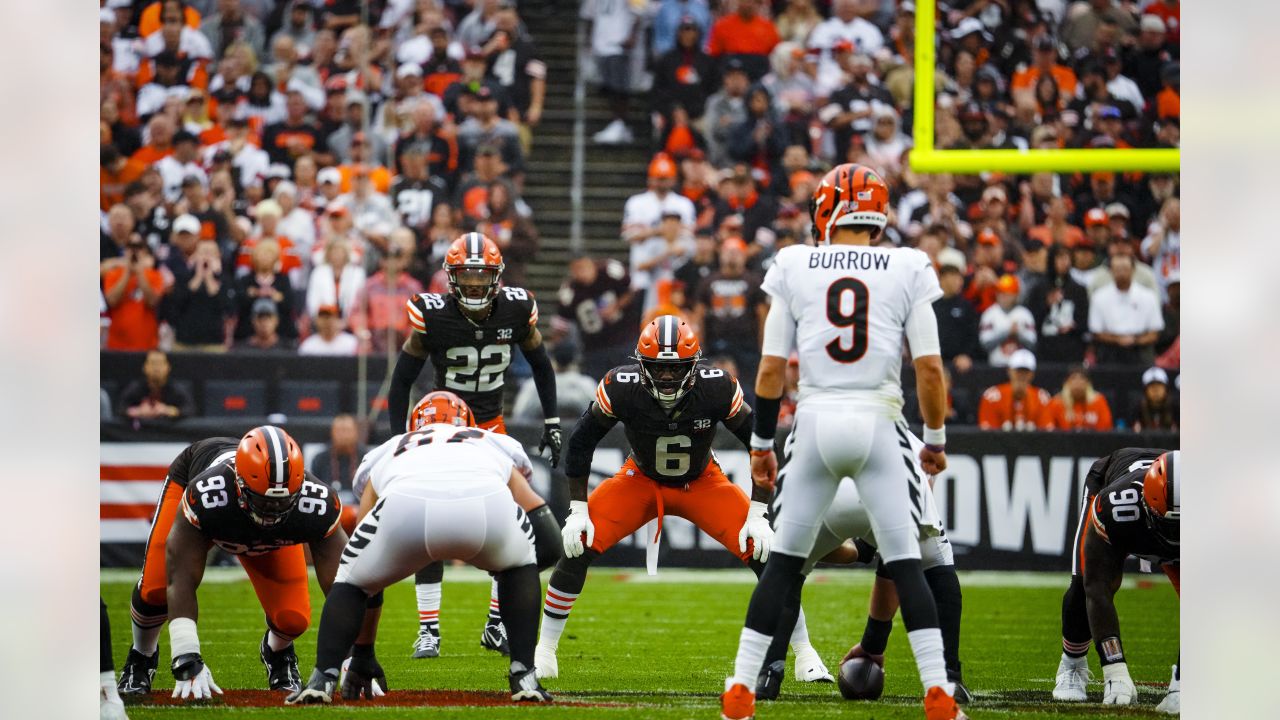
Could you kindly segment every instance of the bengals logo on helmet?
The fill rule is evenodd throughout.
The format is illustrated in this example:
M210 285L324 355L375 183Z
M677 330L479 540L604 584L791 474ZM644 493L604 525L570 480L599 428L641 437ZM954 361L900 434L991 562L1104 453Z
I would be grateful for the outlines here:
M474 417L468 405L457 395L448 391L434 391L423 396L411 412L407 428L411 432L430 424L448 424L464 427L476 427Z
M471 310L483 310L491 304L498 292L500 276L505 267L500 250L492 240L477 232L468 232L455 239L451 244L446 254L443 265L449 280L450 291L462 306ZM462 282L469 279L476 282Z
M816 243L825 244L830 243L830 234L837 226L871 226L873 237L877 237L887 224L888 218L889 192L884 180L872 169L863 165L848 163L838 166L827 173L813 193L810 203L811 230Z

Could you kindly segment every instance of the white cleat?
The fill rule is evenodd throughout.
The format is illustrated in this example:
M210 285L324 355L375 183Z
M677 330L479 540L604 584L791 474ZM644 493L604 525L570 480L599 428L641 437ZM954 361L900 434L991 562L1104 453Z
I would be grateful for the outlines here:
M1083 702L1088 698L1086 693L1088 682L1093 678L1088 666L1087 657L1075 658L1063 655L1057 673L1056 685L1052 694L1054 700L1062 702Z
M546 679L558 677L558 662L555 649L538 644L535 648L535 670L537 679Z
M814 682L831 683L835 682L834 678L825 665L816 650L811 646L798 648L793 648L795 653L794 670L796 679L801 682L814 683Z
M1180 715L1180 682L1178 678L1178 669L1176 665L1173 668L1173 676L1169 685L1167 694L1157 706L1156 710L1162 713Z

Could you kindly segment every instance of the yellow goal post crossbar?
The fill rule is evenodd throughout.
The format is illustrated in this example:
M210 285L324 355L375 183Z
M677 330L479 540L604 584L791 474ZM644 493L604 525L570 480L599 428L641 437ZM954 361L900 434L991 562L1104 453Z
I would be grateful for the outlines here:
M1180 149L1003 149L939 150L934 147L935 77L935 28L936 0L923 0L916 4L916 20L913 146L909 156L912 170L917 172L971 174L986 172L1003 172L1008 173L1121 171L1176 173L1180 167Z

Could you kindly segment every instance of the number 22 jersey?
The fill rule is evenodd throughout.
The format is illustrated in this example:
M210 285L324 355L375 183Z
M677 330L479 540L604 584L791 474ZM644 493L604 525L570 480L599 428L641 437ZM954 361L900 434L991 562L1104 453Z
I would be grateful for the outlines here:
M932 312L932 302L943 295L929 256L917 249L843 245L796 245L780 250L766 274L761 288L787 311L795 328L794 344L800 359L799 404L819 398L839 403L852 399L870 400L900 410L902 403L900 376L907 318L916 306Z
M464 316L453 295L426 293L416 295L407 302L408 319L413 332L419 333L422 344L428 350L435 375L434 388L455 392L468 404L477 422L487 422L501 414L504 375L511 361L513 345L521 344L536 326L538 315L537 305L532 293L520 287L501 287L486 318L476 323Z

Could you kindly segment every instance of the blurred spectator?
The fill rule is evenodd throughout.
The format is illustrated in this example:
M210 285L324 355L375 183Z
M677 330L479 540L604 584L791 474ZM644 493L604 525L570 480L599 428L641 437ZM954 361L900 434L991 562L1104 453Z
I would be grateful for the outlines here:
M813 0L786 0L785 9L775 17L775 24L781 40L796 43L803 44L817 26L823 22L823 17L814 6Z
M901 172L904 153L912 147L912 140L901 131L899 114L892 106L880 105L874 110L872 131L866 138L867 160L882 173L895 175ZM1003 191L996 186L992 189Z
M277 185L272 197L280 207L282 215L277 228L279 234L289 239L295 247L299 255L304 258L310 256L315 240L315 218L312 212L298 205L298 188L293 182L285 181Z
M298 348L298 355L326 355L353 356L358 353L359 342L355 336L344 329L344 323L338 307L334 305L320 305L312 320L315 332L301 342Z
M983 313L995 303L997 289L996 284L1000 276L1016 270L1016 266L1006 262L1004 258L1004 242L995 232L987 230L978 233L973 259L973 266L969 274L964 295L974 306L979 313Z
M1009 364L1011 356L1020 349L1034 350L1037 338L1035 319L1027 308L1018 304L1020 284L1016 276L1003 274L995 284L995 303L986 309L981 316L979 324L979 343L988 353L988 361L992 366L1001 367Z
M160 173L163 180L163 193L165 201L169 203L176 202L180 197L183 183L190 177L195 177L203 186L208 184L207 174L198 161L199 142L197 137L182 129L173 136L173 153L157 161L154 166Z
M1164 322L1164 328L1161 332L1155 346L1155 352L1159 355L1166 353L1178 340L1180 333L1180 271L1175 271L1168 277L1167 292L1167 299L1162 308L1162 315Z
M713 23L707 41L707 53L713 58L721 59L736 58L741 60L746 71L754 81L764 76L768 70L768 55L781 40L773 22L759 12L760 0L737 0L735 13L724 15Z
M1036 226L1027 231L1028 238L1039 240L1046 247L1053 244L1061 244L1071 247L1078 243L1084 235L1080 228L1068 223L1069 212L1068 199L1061 196L1054 196L1048 203L1046 215L1044 223Z
M1034 43L1033 65L1013 74L1010 91L1015 102L1036 99L1036 86L1042 75L1053 80L1061 97L1075 97L1077 90L1077 78L1074 72L1068 67L1059 63L1058 45L1051 35L1038 36Z
M576 327L579 346L583 348L581 363L584 374L598 379L627 356L634 340L640 304L638 296L642 291L634 290L625 265L614 259L597 260L584 254L572 259L568 269L568 276L559 289L557 314L552 317L553 345L568 343L568 334Z
M167 422L194 415L195 406L189 394L172 382L170 377L171 367L167 356L164 352L152 349L146 353L143 368L143 378L131 382L121 393L117 414L135 421L160 421Z
M112 206L106 216L107 232L100 232L100 261L122 257L126 252L127 245L135 236L134 230L135 222L133 213L127 205L120 203Z
M503 4L503 0L478 0L473 4L474 10L466 15L459 23L455 31L455 38L465 47L473 47L480 46L493 32L496 28L496 16L499 9Z
M374 181L367 167L354 168L351 185L351 191L339 197L336 201L348 209L355 229L365 237L367 250L376 250L379 254L385 251L385 240L391 229L400 225L400 218L384 191L376 190Z
M175 274L173 286L165 300L166 317L174 330L174 350L221 352L226 349L226 320L230 307L230 294L222 268L222 261L217 244L210 239L198 243L185 271Z
M1132 261L1133 271L1133 282L1156 293L1158 286L1153 269L1148 265L1138 260L1135 254L1134 244L1124 237L1119 236L1113 233L1106 248L1108 258L1106 263L1098 267L1091 277L1087 288L1091 297L1100 289L1112 281L1112 268L1117 257L1123 256L1128 258Z
M850 146L856 136L861 145L866 135L872 131L876 112L881 108L893 108L893 99L883 87L873 84L871 74L873 66L870 56L839 51L838 56L844 59L844 67L848 73L848 82L834 91L830 96L829 102L817 115L834 134L836 158L842 161L849 158Z
M501 8L495 16L495 30L485 44L483 49L488 59L488 73L505 93L512 106L509 119L526 129L522 143L527 151L529 145L527 129L538 125L542 115L546 86L546 65L540 58L532 40L522 27L513 2Z
M463 231L456 223L454 210L448 203L437 203L434 208L430 225L420 236L417 249L410 267L410 273L425 285L432 283L432 276L438 271L442 271L442 261L450 245ZM430 288L427 292L436 292Z
M1134 258L1127 254L1117 254L1111 258L1112 282L1092 293L1090 300L1089 328L1093 335L1098 362L1105 363L1150 364L1154 357L1153 346L1164 324L1159 301L1154 291L1134 283Z
M313 268L307 284L306 307L310 316L319 316L322 308L331 307L339 309L342 320L349 320L357 305L358 296L366 281L365 271L361 265L352 261L350 245L341 239L333 239L326 244L322 263Z
M132 158L148 166L173 153L172 142L176 129L172 120L164 114L157 114L147 123L146 134L146 143L133 154Z
M1171 278L1180 275L1180 200L1176 197L1169 197L1164 203L1157 218L1152 222L1141 244L1142 255L1151 261L1162 301L1168 299L1168 286Z
M777 215L777 205L773 195L759 190L754 176L758 171L743 163L733 165L732 173L721 184L720 200L716 205L715 222L722 225L730 218L735 218L738 227L734 232L750 243L748 252L753 255L760 248L758 235L762 229L769 229Z
M437 124L436 110L429 104L423 103L414 107L410 114L412 127L410 131L401 134L397 139L394 150L397 169L403 176L407 171L403 164L403 155L412 148L424 150L428 176L441 179L449 189L454 187L459 166L458 149L456 139L451 133L446 133Z
M962 252L953 248L947 248L938 253L938 274L943 296L932 303L937 320L942 359L947 363L952 364L957 372L964 373L969 371L980 351L978 340L979 317L971 302L960 294L964 284L965 257Z
M1143 392L1138 411L1133 423L1134 432L1166 431L1177 432L1179 425L1179 408L1170 396L1168 376L1165 370L1159 367L1151 367L1142 374Z
M674 43L656 57L653 88L650 94L654 111L663 117L665 123L669 123L675 106L681 107L692 121L703 117L709 96L717 89L717 74L714 61L702 50L699 22L690 16L682 17L673 35ZM659 11L659 21L667 8L683 4L678 0L667 0ZM697 5L693 0L688 0L687 5ZM707 13L704 5L701 12ZM655 46L658 35L655 31Z
M1089 380L1088 374L1083 366L1078 364L1070 367L1061 392L1051 399L1043 415L1043 425L1045 429L1107 431L1113 429L1113 421L1110 408L1105 396L1095 390Z
M647 309L638 323L639 327L644 327L657 318L663 315L673 315L691 323L690 304L685 285L676 279L665 279L658 281L655 285L656 303Z
M1141 90L1131 77L1124 72L1124 61L1118 50L1114 48L1105 48L1102 52L1102 65L1106 78L1107 89L1112 96L1127 103L1136 110L1144 107L1144 98Z
M1029 237L1023 242L1022 253L1022 266L1016 275L1020 284L1021 293L1018 300L1025 305L1030 291L1037 285L1044 281L1048 273L1049 255L1049 245L1059 246L1064 244L1047 243L1040 237Z
M163 276L155 267L155 258L149 245L135 235L125 246L125 258L102 272L102 285L110 322L106 342L106 350L129 351L143 351L155 348L159 338L159 321L157 310L165 289Z
M267 125L264 129L262 139L262 146L272 161L290 164L299 157L314 151L320 147L321 136L319 127L308 119L308 108L303 94L296 90L289 90L285 100L285 117L279 122Z
M760 287L760 278L746 271L747 247L741 239L729 238L722 243L719 254L719 269L709 277L691 294L694 304L692 316L694 327L698 328L707 354L730 356L744 378L755 378L759 355L759 339L762 335L764 321L769 305L767 297ZM751 390L744 390L749 398L755 397Z
M1145 14L1140 18L1138 40L1136 46L1130 50L1124 61L1125 73L1133 79L1144 97L1155 97L1162 87L1160 75L1163 65L1178 58L1174 53L1174 47L1167 42L1167 28L1159 15Z
M693 255L687 259L685 263L675 270L674 278L687 289L692 288L696 291L704 280L717 270L719 262L715 237L709 234L701 233L695 235Z
M276 303L266 297L259 297L251 304L251 334L235 343L235 348L240 351L267 351L292 349L292 343L283 338L279 333L280 318Z
M551 356L556 374L555 378L558 416L563 417L580 417L595 398L598 380L579 371L576 361L576 346L570 342L560 342L551 349ZM535 383L531 377L522 383L513 404L512 416L518 420L535 423L543 418ZM625 356L618 356L618 365L625 360Z
M494 182L507 176L507 166L498 147L492 144L478 146L474 158L474 164L467 173L462 176L458 183L455 194L455 202L466 220L474 223L484 218L488 197L489 186Z
M746 95L750 85L750 80L742 61L737 58L730 58L722 67L722 84L720 90L707 98L705 117L706 136L708 143L707 155L712 165L721 166L727 162L727 149L733 128L739 125L747 118Z
M287 341L295 341L299 335L295 320L295 303L293 290L287 277L279 271L280 255L279 245L273 240L262 240L256 244L251 255L251 273L237 278L235 296L237 321L234 337L239 340L247 338L254 332L252 313L256 300L267 299L274 303L279 315L279 335Z
M341 175L341 189L343 193L351 192L357 178L366 175L377 193L384 194L389 191L392 177L390 171L373 158L375 154L371 148L378 146L377 157L385 156L383 143L374 136L361 131L352 135L349 148L349 162L340 165L338 169Z
M635 269L632 273L634 287L636 277L642 273L651 279L644 298L643 308L647 310L657 303L659 299L657 295L658 283L674 279L674 269L686 262L693 252L693 239L682 222L681 213L674 209L668 209L663 211L657 235L639 243L637 253L633 255Z
M330 427L330 440L323 449L313 457L309 470L322 482L333 488L336 492L350 496L352 484L356 471L366 451L359 425L355 417L347 413L340 413L333 417ZM344 497L343 501L348 503L348 498Z
M629 197L624 206L622 225L622 237L630 246L630 273L633 288L646 292L653 286L654 276L646 269L640 269L640 263L652 263L648 249L660 240L664 245L662 222L665 215L673 213L678 217L680 230L692 232L695 222L695 207L689 199L673 192L677 173L675 163L665 154L654 155L648 169L648 191Z
M273 46L280 37L288 37L292 39L298 51L305 56L315 44L316 30L311 6L307 0L288 0L287 9L283 14L283 23L271 39Z
M170 226L170 240L165 249L167 253L161 265L161 271L167 275L166 281L172 284L177 277L189 274L194 271L195 257L197 246L200 241L200 222L191 214L184 214L177 217Z
M478 148L483 145L497 147L510 172L517 177L523 173L524 160L519 141L519 133L514 123L499 116L498 96L489 86L482 86L475 90L474 113L458 126L457 135L461 159L460 166L469 170Z
M425 231L431 220L436 203L448 203L448 186L443 178L430 174L428 158L431 147L425 142L414 142L406 146L397 145L400 173L393 182L390 193L390 198L402 223L420 233Z
M242 118L233 118L228 122L226 140L205 147L204 161L205 165L213 165L220 153L226 153L230 160L231 166L238 173L238 186L243 188L259 184L259 178L264 177L270 164L270 158L265 151L256 146L253 142L247 121Z
M711 16L706 0L659 0L657 11L652 22L652 57L660 58L680 44L680 33L684 31L686 24L697 32L698 37L704 36L711 26Z
M232 42L241 41L246 42L257 55L261 56L265 50L265 34L261 23L253 16L243 11L240 0L217 0L217 12L205 18L200 29L215 50L218 56L222 56Z
M591 50L602 94L607 98L610 108L611 120L606 127L593 135L593 141L600 144L629 144L635 140L627 123L631 87L631 51L642 39L643 27L642 9L638 4L620 0L589 0L582 5L581 17L591 23Z
M505 284L520 287L526 287L526 268L536 255L539 242L538 232L531 219L518 213L514 205L513 188L507 180L496 180L489 185L486 204L486 218L475 224L475 230L492 239L501 250L505 266L503 278Z
M359 338L368 342L367 347L379 355L398 348L408 334L408 319L403 307L408 299L424 291L422 284L405 272L414 249L415 241L412 231L402 227L392 231L389 240L389 252L382 258L382 267L364 283L357 298L357 310L352 316L352 327Z
M275 242L279 249L280 255L279 271L287 276L295 288L303 287L304 283L303 272L304 258L292 241L280 231L279 225L282 218L283 208L274 200L269 199L259 202L253 210L258 222L250 237L241 243L237 261L238 274L247 274L251 271L254 248L258 243L267 240Z
M983 430L1025 431L1034 430L1045 425L1045 411L1050 401L1050 395L1044 390L1032 385L1036 366L1036 357L1028 350L1018 350L1009 358L1008 371L1009 382L990 387L983 393L978 410L978 425Z
M1048 271L1045 277L1031 288L1024 302L1035 320L1038 336L1036 348L1039 358L1048 362L1075 363L1083 361L1086 349L1085 334L1088 328L1089 298L1084 288L1073 279L1072 251L1061 245L1055 245L1052 250Z
M793 427L795 419L795 412L798 404L799 358L797 353L793 352L788 359L785 378L784 392L780 404L778 423L778 428L783 429Z
M125 188L130 184L140 179L146 166L138 159L125 157L114 145L106 144L101 147L100 154L100 209L104 211L123 201Z
M1138 25L1129 11L1113 4L1112 0L1089 0L1088 4L1082 3L1073 4L1062 23L1062 40L1072 51L1093 49L1100 28L1106 25L1113 25L1125 36L1133 35Z
M760 184L764 187L785 187L785 177L781 163L783 153L787 144L787 138L774 109L773 100L768 90L762 84L755 84L747 93L747 117L731 130L728 151L730 157L736 162L748 164L752 169L763 173L764 181Z
M831 7L831 16L813 29L808 38L808 46L822 51L822 74L828 74L835 63L832 51L842 41L849 44L853 51L863 55L872 56L884 46L884 36L880 29L874 24L859 16L859 0L833 0Z

